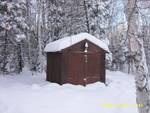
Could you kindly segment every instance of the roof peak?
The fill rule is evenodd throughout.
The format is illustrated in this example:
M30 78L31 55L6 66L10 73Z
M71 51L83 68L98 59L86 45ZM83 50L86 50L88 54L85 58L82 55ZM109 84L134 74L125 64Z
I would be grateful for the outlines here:
M91 42L103 49L108 52L109 52L108 45L99 39L88 33L84 32L82 33L81 33L74 35L62 38L55 41L51 42L48 44L46 46L44 50L44 51L49 52L53 52L60 51L77 43L85 39L86 39Z

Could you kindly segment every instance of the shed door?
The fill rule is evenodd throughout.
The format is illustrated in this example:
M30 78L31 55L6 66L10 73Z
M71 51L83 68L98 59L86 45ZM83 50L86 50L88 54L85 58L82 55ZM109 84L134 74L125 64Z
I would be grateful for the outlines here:
M83 65L85 65L84 61L84 57L83 54L79 53L71 53L69 54L68 63L69 61L68 70L69 70L68 75L68 82L72 83L73 84L77 84L75 85L80 84L84 84L83 81L83 80L85 73L85 66Z
M69 78L68 76L69 82L70 82L74 84L81 84L85 85L86 84L95 82L100 81L101 71L101 67L100 54L98 53L70 53L69 57L68 61L69 59Z
M101 74L103 66L102 65L101 60L104 60L102 59L101 58L100 53L89 53L85 54L87 55L87 62L85 62L85 69L86 67L85 73L86 71L85 77L86 81L85 81L87 84L95 82L100 81L101 77L102 74Z

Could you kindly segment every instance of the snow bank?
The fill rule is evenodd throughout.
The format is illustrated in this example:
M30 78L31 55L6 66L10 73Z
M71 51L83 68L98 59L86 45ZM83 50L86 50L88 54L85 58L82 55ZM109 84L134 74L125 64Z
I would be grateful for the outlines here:
M48 44L47 45L44 50L46 52L51 52L60 51L77 43L81 41L86 39L98 46L106 51L110 52L109 51L107 44L95 37L87 33L81 33L70 37L66 37L53 42L51 42Z
M93 84L90 84L85 87L79 85L77 86L69 84L66 84L61 86L57 84L53 83L45 82L45 77L44 73L43 75L38 74L33 76L29 73L25 73L22 75L9 76L3 77L5 76L0 76L0 113L138 113L136 107L131 106L136 104L135 91L134 80L132 75L127 75L123 73L119 72L113 72L107 71L107 86L102 83L98 82ZM115 105L126 104L129 106L127 107L120 107Z

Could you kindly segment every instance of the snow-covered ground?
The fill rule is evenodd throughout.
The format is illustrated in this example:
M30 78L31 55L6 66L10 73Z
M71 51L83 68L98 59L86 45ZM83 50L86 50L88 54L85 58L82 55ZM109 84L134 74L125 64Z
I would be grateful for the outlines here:
M120 72L113 72L107 71L107 79L108 85L106 86L103 84L98 82L98 83L91 84L86 86L86 87L67 84L61 86L57 84L53 83L46 82L45 79L45 74L37 74L32 76L30 72L25 72L21 75L9 76L0 76L0 113L137 113L136 100L135 90L134 79L132 75L128 75Z

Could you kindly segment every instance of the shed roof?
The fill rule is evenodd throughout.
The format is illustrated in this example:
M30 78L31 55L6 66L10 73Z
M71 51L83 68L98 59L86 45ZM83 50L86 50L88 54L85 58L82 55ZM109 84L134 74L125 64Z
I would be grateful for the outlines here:
M87 33L82 33L68 37L63 38L49 43L50 44L47 44L44 50L46 52L53 52L60 51L77 43L86 39L91 42L103 49L108 52L109 52L108 45L103 41L102 41L99 39Z

